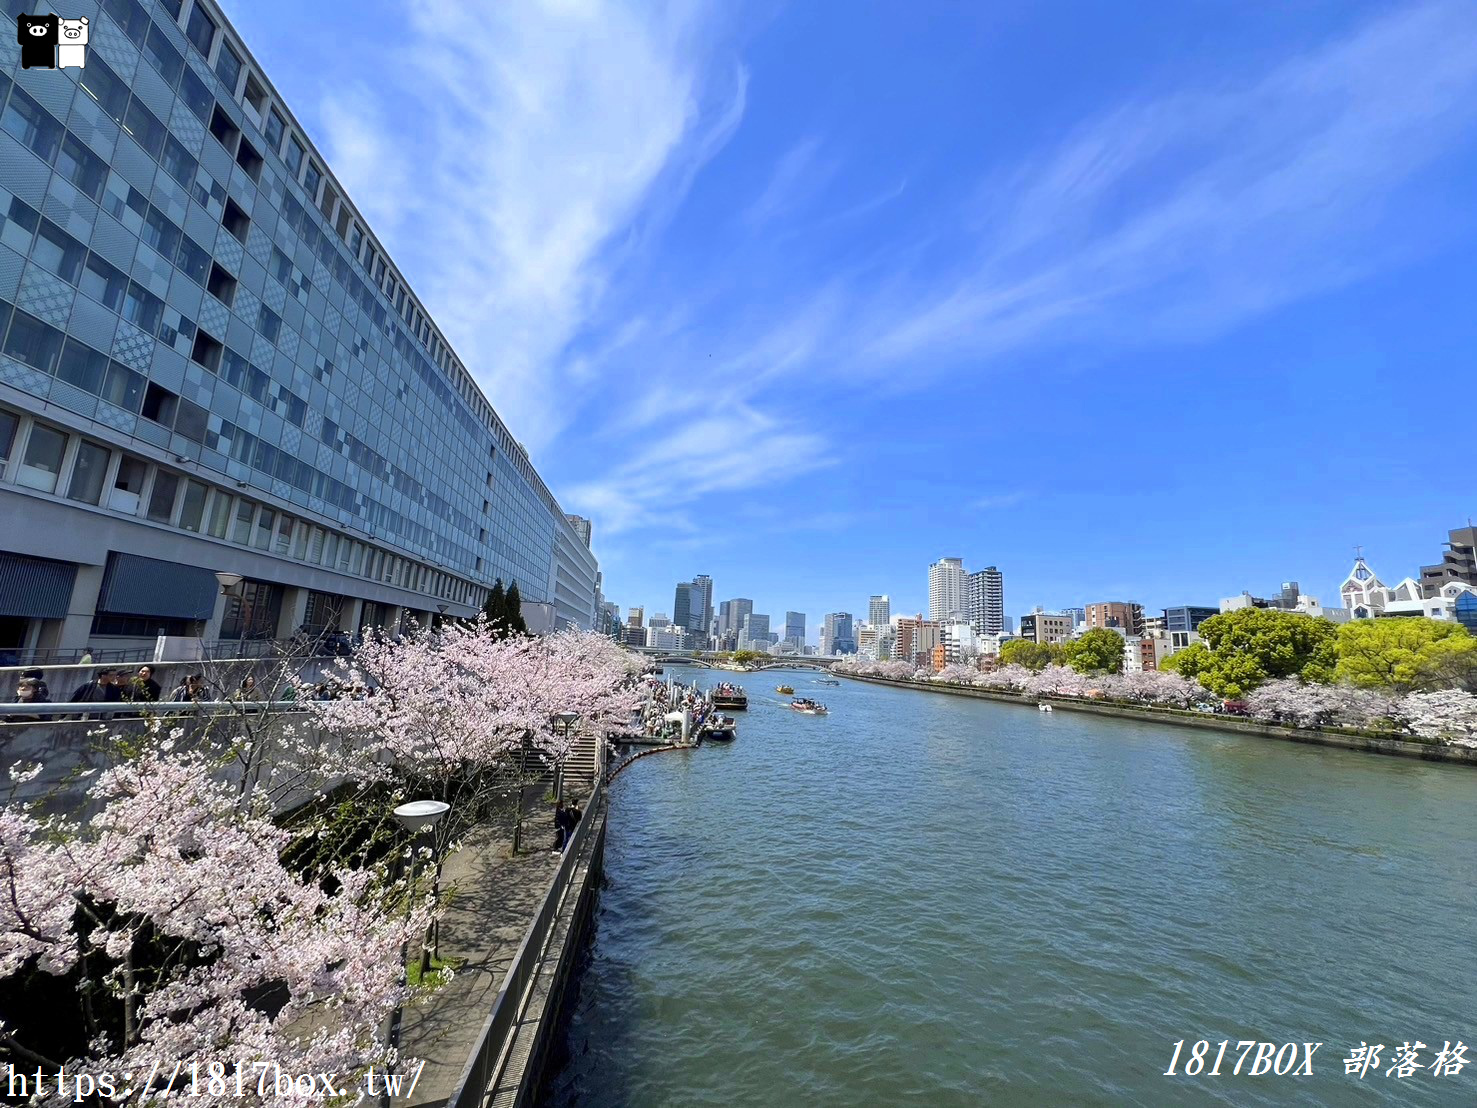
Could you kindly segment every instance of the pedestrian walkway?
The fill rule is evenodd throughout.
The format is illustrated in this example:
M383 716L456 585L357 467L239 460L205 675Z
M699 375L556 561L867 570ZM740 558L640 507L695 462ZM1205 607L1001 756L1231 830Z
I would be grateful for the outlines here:
M496 998L509 965L545 897L560 859L552 851L553 835L550 804L531 804L523 829L523 852L512 858L512 815L479 829L444 865L443 880L447 906L440 928L440 957L458 965L451 983L419 998L405 1012L402 1039L403 1054L427 1062L408 1105L433 1107L444 1102L454 1090Z

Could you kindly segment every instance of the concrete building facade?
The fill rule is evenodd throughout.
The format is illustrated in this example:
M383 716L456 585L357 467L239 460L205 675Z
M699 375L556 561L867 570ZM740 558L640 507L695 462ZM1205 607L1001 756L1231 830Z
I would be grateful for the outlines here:
M0 648L15 653L140 647L161 633L210 639L286 637L298 629L347 631L477 611L494 579L516 584L529 607L547 606L554 624L594 625L598 567L583 529L566 515L274 87L213 0L102 0L82 68L22 69L14 49L0 77L0 515L12 522L0 540ZM223 594L216 572L242 577Z
M1003 591L1003 575L995 566L990 567L965 575L965 618L978 634L997 635L1006 630Z
M934 621L943 621L963 613L965 604L965 574L961 557L945 557L929 566L928 580L929 614Z

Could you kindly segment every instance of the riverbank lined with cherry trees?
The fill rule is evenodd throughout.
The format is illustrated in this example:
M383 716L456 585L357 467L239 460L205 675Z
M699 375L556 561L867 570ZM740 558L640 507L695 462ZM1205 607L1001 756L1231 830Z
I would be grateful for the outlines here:
M196 1106L238 1104L236 1068L265 1061L292 1075L336 1073L339 1087L362 1089L372 1068L407 1064L383 1036L389 1016L403 1005L430 1002L451 968L408 980L406 957L426 962L432 926L445 908L439 878L442 859L494 817L521 808L525 785L562 766L575 746L570 722L597 736L630 719L641 660L596 635L510 636L481 620L368 640L333 666L338 697L318 701L291 658L257 682L259 699L243 705L101 725L88 735L108 761L85 782L86 804L55 807L51 797L21 799L45 765L7 759L11 789L0 809L0 1060L21 1069L141 1075L197 1066ZM394 817L393 808L408 800L440 800L448 806L438 823L412 840ZM293 1108L312 1099L270 1088L254 1102Z
M847 659L831 669L839 675L944 693L961 693L1028 705L1047 703L1069 709L1259 734L1269 737L1477 766L1477 696L1458 689L1395 695L1343 686L1304 684L1292 678L1269 682L1248 694L1237 713L1227 712L1221 701L1197 682L1176 674L1156 672L1085 675L1067 667L1052 666L1038 672L1016 665L987 672L953 664L938 672L904 663Z

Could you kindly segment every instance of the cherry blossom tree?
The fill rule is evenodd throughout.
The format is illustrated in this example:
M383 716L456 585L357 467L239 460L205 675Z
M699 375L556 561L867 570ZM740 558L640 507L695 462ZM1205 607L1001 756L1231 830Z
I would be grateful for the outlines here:
M1438 739L1456 745L1477 747L1477 695L1456 689L1407 694L1399 700L1399 710L1408 723L1410 731L1419 736Z
M388 911L382 872L336 870L328 882L305 878L282 865L280 854L290 836L260 812L243 812L234 789L214 778L206 760L161 749L103 772L88 791L94 814L77 822L7 806L0 816L0 990L10 995L0 1042L13 1056L46 1068L145 1074L157 1063L167 1075L177 1061L197 1062L203 1073L233 1073L233 1062L278 1064L291 1073L335 1071L349 1080L383 1057L379 1029L406 994L400 983L402 945L426 923L426 910ZM203 1084L194 1104L238 1104L233 1083L221 1095ZM286 1106L307 1102L295 1093L264 1100ZM58 1007L73 1010L71 1019L56 1019Z

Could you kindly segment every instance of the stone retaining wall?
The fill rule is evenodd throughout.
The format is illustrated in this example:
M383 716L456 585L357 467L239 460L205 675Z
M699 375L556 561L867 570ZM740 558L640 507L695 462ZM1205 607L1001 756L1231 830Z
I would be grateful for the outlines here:
M1348 732L1302 729L1248 719L1181 710L1137 707L1054 698L1042 698L1055 709L1238 733L1254 736L1477 767L1477 748L1427 743ZM1037 699L1023 695L947 684L931 684L877 677L865 677L842 672L835 675L852 680L907 689L985 699L1036 709Z

